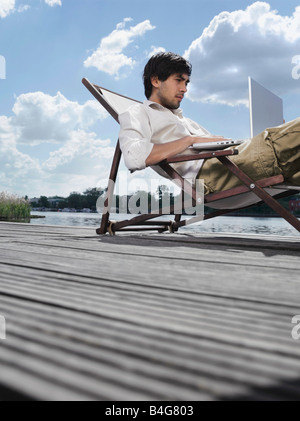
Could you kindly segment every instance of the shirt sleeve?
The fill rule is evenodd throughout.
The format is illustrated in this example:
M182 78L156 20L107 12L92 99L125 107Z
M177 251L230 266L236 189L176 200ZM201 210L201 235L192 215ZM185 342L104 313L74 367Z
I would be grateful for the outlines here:
M146 161L152 150L154 145L151 141L152 132L148 116L141 103L132 107L127 111L119 116L120 128L119 138L121 151L122 151L125 163L128 169L132 171L146 169Z

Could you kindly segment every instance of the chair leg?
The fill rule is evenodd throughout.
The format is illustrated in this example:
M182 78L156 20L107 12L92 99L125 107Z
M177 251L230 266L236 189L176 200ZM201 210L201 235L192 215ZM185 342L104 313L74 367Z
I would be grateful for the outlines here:
M179 223L181 219L182 215L180 214L176 215L175 216L175 223Z
M112 197L113 197L115 184L117 177L122 153L120 147L118 140L116 147L112 165L109 178L108 189L106 195L100 228L95 231L99 235L103 235L108 232L109 218L110 214L109 213L110 205Z
M97 229L96 232L99 235L103 235L107 233L109 221L109 214L107 211L107 213L102 215L101 223L100 228Z
M254 193L276 212L298 231L300 232L300 221L293 215L288 211L275 199L270 195L254 181L248 177L245 173L238 168L238 166L227 157L217 157L223 165L224 165L237 177Z

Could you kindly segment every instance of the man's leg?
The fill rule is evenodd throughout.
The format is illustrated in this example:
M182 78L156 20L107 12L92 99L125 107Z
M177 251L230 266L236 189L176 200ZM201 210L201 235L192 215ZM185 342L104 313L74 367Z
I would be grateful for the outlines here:
M268 137L274 149L280 168L285 179L290 184L300 186L300 117L299 119L294 120L279 127L268 129Z
M286 179L286 184L290 186L300 186L300 172L298 172L291 177Z
M293 184L300 183L300 118L276 128L269 129L255 137L251 141L237 147L240 154L229 158L244 172L252 179L256 181L260 179L271 177L282 173L286 180ZM205 194L226 190L241 185L240 180L236 177L224 166L216 159L206 160L197 177L204 180L205 186Z

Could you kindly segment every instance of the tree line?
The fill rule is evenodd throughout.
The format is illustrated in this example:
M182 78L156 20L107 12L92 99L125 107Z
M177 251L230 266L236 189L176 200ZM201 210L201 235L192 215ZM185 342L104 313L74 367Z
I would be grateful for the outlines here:
M49 198L46 196L41 196L38 201L30 203L33 208L40 208L51 209L55 208L59 209L70 208L78 210L88 208L92 210L96 210L96 203L100 195L102 195L105 191L105 189L89 188L82 194L78 192L73 192L66 198L59 196Z
M96 212L96 207L99 197L104 197L107 190L106 188L89 188L84 193L72 192L69 196L65 198L58 196L49 198L45 196L41 196L38 201L30 203L33 208L52 209L63 209L67 208L72 209L81 210L86 208ZM157 202L158 203L169 200L171 205L174 204L174 200L175 198L167 186L161 185L163 186L159 186L155 194L153 194L146 192L139 192L140 197L146 196L150 207L153 203ZM124 196L114 195L113 202L117 208L122 205L129 200L131 196Z
M101 188L90 188L83 192L85 193L72 192L69 196L65 198L57 196L51 199L45 196L41 196L37 202L30 203L33 208L54 209L63 209L67 208L72 209L81 210L86 208L92 211L96 211L97 202L100 197L105 197L107 189ZM176 196L171 192L168 186L160 185L154 194L145 191L143 192L138 192L139 199L148 204L148 211L151 212L152 207L160 208L164 207L163 203L167 203L171 206L173 206L176 200ZM273 216L277 214L270 208L266 204L261 205L235 212L236 215L253 216ZM300 204L295 209L291 207L291 202L296 200L299 204L300 195L296 195L298 196L281 199L280 202L283 206L293 212L296 216L300 216ZM120 208L124 210L129 202L131 196L124 196L114 195L112 202L115 204L117 210ZM207 208L208 212L211 209ZM55 199L57 200L55 204Z

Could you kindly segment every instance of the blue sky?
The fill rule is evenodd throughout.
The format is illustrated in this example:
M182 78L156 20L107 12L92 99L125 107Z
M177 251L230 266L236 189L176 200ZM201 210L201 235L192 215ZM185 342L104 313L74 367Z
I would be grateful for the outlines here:
M286 121L299 116L300 79L292 77L293 58L300 56L300 0L284 2L276 0L267 2L210 0L152 0L148 2L143 0L0 0L0 54L6 61L6 75L0 65L0 190L31 197L43 195L67 195L72 191L83 192L87 187L102 186L107 175L118 133L118 126L101 109L81 83L83 77L117 92L143 100L142 72L149 55L158 49L184 54L194 65L190 92L182 105L185 115L197 121L213 133L235 138L249 137L249 111L247 107L247 79L249 75L283 98Z

